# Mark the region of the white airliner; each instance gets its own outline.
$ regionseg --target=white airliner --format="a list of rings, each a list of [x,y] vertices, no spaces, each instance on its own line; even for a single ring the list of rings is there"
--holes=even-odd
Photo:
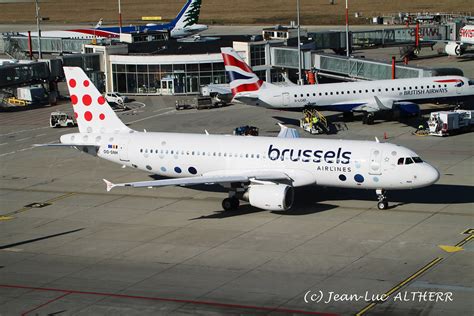
[[[459,56],[463,55],[468,47],[474,45],[474,25],[467,25],[460,29],[459,37],[459,41],[448,41],[445,47],[445,50],[448,55],[455,56]]]
[[[41,37],[53,38],[91,39],[95,38],[99,39],[108,38],[119,38],[121,33],[130,33],[152,31],[168,31],[173,38],[178,38],[187,37],[204,31],[208,29],[208,25],[197,24],[199,18],[201,5],[202,0],[187,0],[185,4],[182,8],[179,13],[171,22],[162,24],[151,24],[134,26],[112,27],[101,27],[102,23],[102,18],[97,24],[95,28],[76,29],[60,31],[41,31]],[[30,36],[36,37],[38,33],[33,31]],[[28,36],[28,32],[22,32],[21,35]]]
[[[386,209],[388,205],[385,194],[386,190],[412,189],[429,186],[439,179],[439,172],[411,150],[394,144],[367,141],[311,139],[298,138],[292,133],[281,133],[282,137],[263,137],[197,134],[141,132],[132,130],[122,122],[93,85],[82,69],[74,67],[64,67],[79,132],[60,136],[61,144],[37,146],[70,146],[92,155],[126,166],[173,179],[114,184],[106,180],[107,190],[117,187],[151,188],[165,186],[187,186],[201,184],[220,184],[229,190],[229,197],[223,200],[222,206],[226,210],[238,208],[239,199],[248,201],[252,206],[267,210],[289,210],[293,203],[294,187],[316,185],[345,188],[374,189],[379,197],[378,209]]]
[[[474,81],[464,77],[456,76],[449,76],[357,82],[350,82],[314,85],[277,86],[260,80],[238,54],[231,48],[221,48],[222,54],[225,66],[230,82],[230,87],[234,95],[234,99],[250,105],[281,109],[297,109],[307,107],[315,107],[348,113],[361,112],[365,114],[364,123],[372,124],[375,112],[379,111],[392,110],[399,113],[415,114],[419,113],[418,103],[455,100],[459,101],[464,98],[474,96]]]

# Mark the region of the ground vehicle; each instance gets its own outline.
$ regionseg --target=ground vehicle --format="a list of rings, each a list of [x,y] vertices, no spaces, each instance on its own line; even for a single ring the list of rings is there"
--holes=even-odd
[[[446,111],[437,112],[433,112],[430,114],[430,118],[428,122],[429,134],[435,136],[445,136],[454,133],[458,133],[464,130],[471,128],[474,124],[474,111],[470,110],[455,110],[450,112]]]
[[[236,127],[233,133],[234,135],[245,136],[258,136],[259,134],[259,130],[257,127],[246,125],[247,126]]]
[[[196,97],[191,100],[177,100],[175,106],[177,111],[178,110],[190,109],[194,108],[199,110],[202,109],[208,109],[217,107],[221,106],[221,104],[217,102],[213,102],[213,100],[211,97],[201,96],[200,97]]]
[[[62,127],[72,127],[77,126],[77,124],[74,118],[66,113],[62,112],[52,112],[50,116],[50,127],[55,127],[53,128]]]
[[[300,121],[300,127],[306,131],[312,134],[316,134],[327,133],[329,132],[327,121],[324,115],[323,115],[318,111],[314,109],[307,109],[303,111],[304,117]]]
[[[105,99],[106,97],[107,102],[111,103],[115,103],[121,105],[122,105],[128,101],[128,98],[125,96],[123,96],[117,92],[110,92],[105,94]]]

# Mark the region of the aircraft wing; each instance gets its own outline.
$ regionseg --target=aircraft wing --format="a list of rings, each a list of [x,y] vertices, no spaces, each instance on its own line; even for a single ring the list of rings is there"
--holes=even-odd
[[[116,187],[128,187],[141,188],[145,187],[149,188],[153,187],[174,186],[189,186],[203,184],[243,183],[257,181],[264,181],[291,180],[287,174],[277,171],[261,171],[257,170],[245,171],[236,170],[228,172],[230,171],[215,172],[201,176],[169,179],[148,181],[123,183],[115,184],[105,179],[103,179],[107,186],[107,192]]]
[[[395,101],[394,99],[388,99],[386,98],[382,99],[378,98],[380,97],[374,96],[374,98],[354,108],[353,111],[358,112],[358,111],[365,112],[375,112],[385,110],[391,110]]]

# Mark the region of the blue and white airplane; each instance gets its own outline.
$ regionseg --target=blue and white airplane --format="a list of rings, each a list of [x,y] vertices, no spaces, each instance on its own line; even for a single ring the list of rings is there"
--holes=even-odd
[[[436,102],[454,100],[458,101],[474,96],[474,80],[459,76],[447,76],[355,82],[333,83],[329,84],[277,86],[260,80],[257,76],[238,54],[231,48],[221,48],[226,71],[230,81],[230,87],[235,99],[243,103],[256,106],[280,109],[300,109],[306,107],[314,107],[347,113],[360,112],[365,114],[364,123],[373,124],[374,113],[380,111],[397,111],[409,114],[419,114],[419,103]]]
[[[386,209],[388,205],[385,194],[386,190],[403,190],[428,186],[439,180],[439,172],[410,149],[395,144],[366,141],[298,138],[292,133],[280,133],[279,137],[263,137],[197,134],[141,132],[130,129],[118,117],[81,68],[65,67],[64,71],[80,133],[65,134],[60,137],[61,144],[49,144],[37,146],[59,146],[74,147],[89,154],[129,167],[166,177],[171,179],[115,184],[104,179],[108,191],[117,187],[149,188],[167,186],[188,186],[202,184],[220,184],[229,190],[229,197],[223,200],[222,205],[225,210],[237,209],[240,200],[248,201],[252,206],[267,210],[289,210],[294,202],[294,187],[317,185],[341,188],[374,189],[378,197],[378,209]]]
[[[123,33],[129,33],[149,31],[169,31],[172,38],[178,38],[187,37],[199,33],[208,29],[207,25],[198,24],[198,22],[202,0],[187,0],[186,4],[182,8],[177,16],[171,22],[163,24],[151,24],[135,26],[122,26],[121,31]],[[60,31],[41,31],[41,37],[58,38],[87,39],[98,38],[96,39],[109,38],[118,38],[120,37],[120,27],[100,27],[100,21],[98,27],[94,28],[77,29]],[[32,32],[31,36],[36,37],[38,32]],[[25,32],[22,32],[21,35],[29,35]]]

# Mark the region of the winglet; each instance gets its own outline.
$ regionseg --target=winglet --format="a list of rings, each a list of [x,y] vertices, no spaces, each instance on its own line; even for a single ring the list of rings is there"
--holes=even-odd
[[[110,192],[116,185],[109,181],[105,179],[102,180],[106,183],[107,192]]]
[[[299,134],[297,130],[293,128],[289,128],[281,123],[280,122],[276,123],[279,125],[280,129],[280,131],[277,137],[282,138],[299,138]]]

